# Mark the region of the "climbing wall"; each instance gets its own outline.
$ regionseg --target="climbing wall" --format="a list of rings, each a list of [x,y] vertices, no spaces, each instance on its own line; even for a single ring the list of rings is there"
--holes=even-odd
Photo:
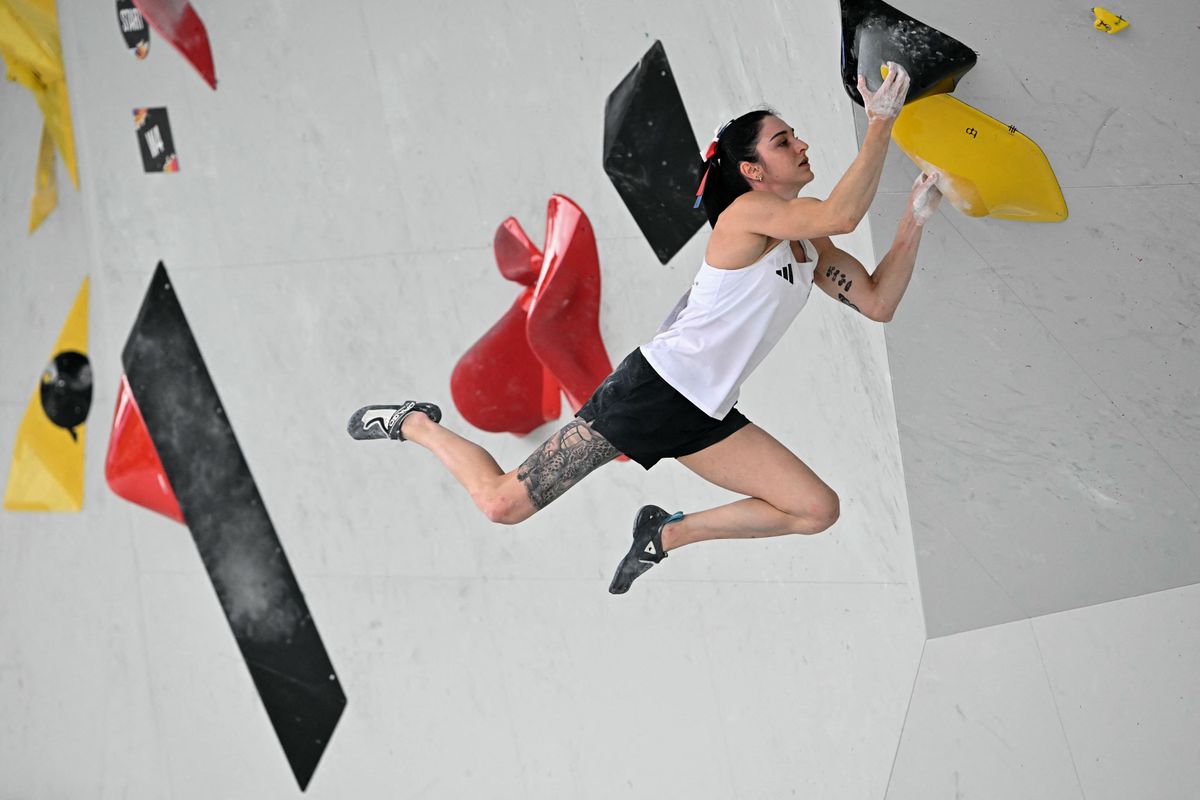
[[[822,536],[708,544],[676,553],[621,598],[605,591],[637,508],[647,501],[691,512],[733,499],[676,465],[611,464],[519,527],[491,526],[428,453],[403,444],[349,440],[344,421],[358,406],[413,398],[440,403],[446,425],[485,444],[510,469],[570,414],[521,434],[479,431],[454,407],[453,369],[526,288],[501,275],[493,246],[498,226],[514,217],[541,251],[550,197],[563,194],[587,215],[599,257],[599,336],[614,363],[650,336],[690,282],[703,254],[704,232],[689,237],[691,188],[665,236],[646,229],[656,209],[631,210],[619,180],[639,177],[606,146],[606,111],[612,94],[660,41],[698,149],[721,121],[768,102],[812,145],[813,195],[825,196],[855,155],[855,109],[841,87],[837,4],[492,3],[459,10],[364,0],[255,5],[60,1],[58,11],[80,179],[78,193],[60,173],[57,209],[27,234],[42,122],[29,91],[0,84],[0,177],[21,191],[0,195],[0,458],[7,457],[85,275],[90,283],[88,353],[93,383],[79,511],[0,513],[0,797],[884,797],[931,796],[929,784],[961,775],[983,787],[1012,772],[980,726],[1052,731],[1039,755],[1045,792],[1125,786],[1128,797],[1151,769],[1170,790],[1197,784],[1193,751],[1130,735],[1137,712],[1103,687],[1074,680],[1082,668],[1129,687],[1124,662],[1096,644],[1113,635],[1150,655],[1156,685],[1133,692],[1176,743],[1194,741],[1194,707],[1169,705],[1174,663],[1200,664],[1188,603],[1166,608],[1162,633],[1127,605],[1111,617],[1058,617],[1014,634],[1020,645],[927,637],[1025,616],[975,613],[991,589],[968,569],[928,570],[929,524],[963,513],[999,545],[1005,497],[1023,514],[1012,525],[1023,534],[1041,503],[1065,529],[1073,503],[1004,484],[980,511],[963,481],[993,462],[927,451],[968,412],[986,420],[952,453],[1005,451],[977,432],[1006,424],[1010,409],[959,393],[960,406],[920,402],[938,383],[929,366],[951,354],[973,365],[966,343],[922,362],[919,347],[975,330],[979,320],[941,321],[936,276],[963,269],[956,217],[932,221],[921,269],[885,345],[884,330],[819,294],[744,390],[739,408],[803,457],[842,497],[842,520]],[[971,27],[942,9],[909,9],[979,50],[980,62],[957,91],[991,81],[990,101],[1047,93],[1022,130],[1036,136],[1058,169],[1068,140],[1053,132],[1054,80],[1021,63],[1022,31]],[[869,263],[885,251],[908,168],[895,151],[875,217],[838,243]],[[1172,546],[1183,565],[1191,552],[1161,530],[1183,530],[1195,492],[1155,487],[1166,523],[1147,527],[1144,548]],[[1030,615],[1168,586],[1136,562],[1129,592],[1046,590]],[[1093,154],[1129,183],[1154,159],[1114,149],[1099,137]],[[1131,741],[1148,767],[1120,769],[1097,757]],[[1078,172],[1060,171],[1074,220],[1088,218]],[[1065,271],[1084,237],[1058,239],[1038,232]],[[938,587],[958,579],[961,620],[946,624]],[[1108,317],[1066,289],[1078,318],[1100,325]],[[957,714],[961,760],[938,761]],[[112,463],[112,442],[137,442],[141,460]],[[143,53],[132,10],[158,16]],[[139,411],[119,438],[113,419],[132,399]],[[1124,218],[1107,208],[1089,223],[1106,231]],[[1069,708],[1108,704],[1114,712],[1100,721]],[[1096,432],[1063,414],[1072,443]],[[1017,551],[1039,566],[1038,542],[1025,538]],[[1036,653],[1009,675],[995,663]],[[1030,227],[1005,235],[1028,249]]]

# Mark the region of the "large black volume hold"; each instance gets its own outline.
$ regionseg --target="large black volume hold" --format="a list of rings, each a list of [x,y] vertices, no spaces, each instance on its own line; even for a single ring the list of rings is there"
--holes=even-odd
[[[152,441],[259,694],[300,787],[305,789],[346,705],[346,699],[215,388],[165,270],[160,261],[122,355],[125,374]],[[231,729],[238,729],[245,721],[230,720]]]
[[[661,41],[656,41],[633,69],[608,96],[605,108],[604,169],[661,263],[666,264],[708,220],[702,210],[693,207],[703,165],[683,102]]]
[[[911,79],[907,103],[931,94],[952,92],[960,79],[976,64],[976,54],[963,43],[915,19],[880,0],[841,0],[842,30],[842,79],[847,93],[854,102],[863,105],[857,86],[857,74],[862,71],[870,90],[875,91],[882,82],[880,66],[888,61],[899,63],[908,71]]]

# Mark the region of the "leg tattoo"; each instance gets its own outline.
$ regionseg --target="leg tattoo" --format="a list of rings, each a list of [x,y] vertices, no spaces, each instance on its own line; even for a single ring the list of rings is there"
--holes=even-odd
[[[517,478],[524,485],[535,508],[541,510],[598,467],[616,458],[620,453],[606,440],[580,419],[575,419],[553,435],[527,458],[517,471]]]

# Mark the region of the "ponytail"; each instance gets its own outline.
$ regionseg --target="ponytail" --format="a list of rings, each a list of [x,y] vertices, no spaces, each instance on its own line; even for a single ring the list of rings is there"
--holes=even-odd
[[[705,177],[702,181],[699,193],[711,226],[715,226],[718,217],[738,196],[750,190],[750,185],[740,171],[740,163],[744,161],[758,163],[757,145],[762,119],[776,114],[772,109],[765,108],[749,112],[731,121],[719,129],[709,149],[705,169]]]

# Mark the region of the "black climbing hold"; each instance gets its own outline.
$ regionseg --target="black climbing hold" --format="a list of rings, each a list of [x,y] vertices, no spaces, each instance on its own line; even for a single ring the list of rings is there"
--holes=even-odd
[[[213,411],[223,407],[177,297],[160,261],[122,354],[124,369],[146,427],[263,704],[301,789],[307,786],[347,703],[329,658],[227,416]],[[230,720],[231,731],[244,723]]]
[[[85,421],[88,415],[92,398],[93,384],[92,370],[87,355],[74,351],[64,351],[55,355],[43,372],[40,389],[40,399],[43,410],[52,423],[67,430],[74,440],[78,438],[74,429]]]
[[[842,0],[842,78],[846,91],[852,100],[861,105],[862,99],[857,89],[857,76],[860,71],[864,74],[869,89],[873,91],[883,82],[879,66],[893,60],[908,70],[911,80],[907,101],[915,100],[927,95],[952,91],[961,77],[976,64],[976,53],[961,42],[915,19],[880,0]]]
[[[603,162],[604,169],[661,263],[666,264],[707,221],[704,211],[693,206],[703,164],[686,111],[663,46],[657,40],[633,69],[610,94],[606,101]]]

